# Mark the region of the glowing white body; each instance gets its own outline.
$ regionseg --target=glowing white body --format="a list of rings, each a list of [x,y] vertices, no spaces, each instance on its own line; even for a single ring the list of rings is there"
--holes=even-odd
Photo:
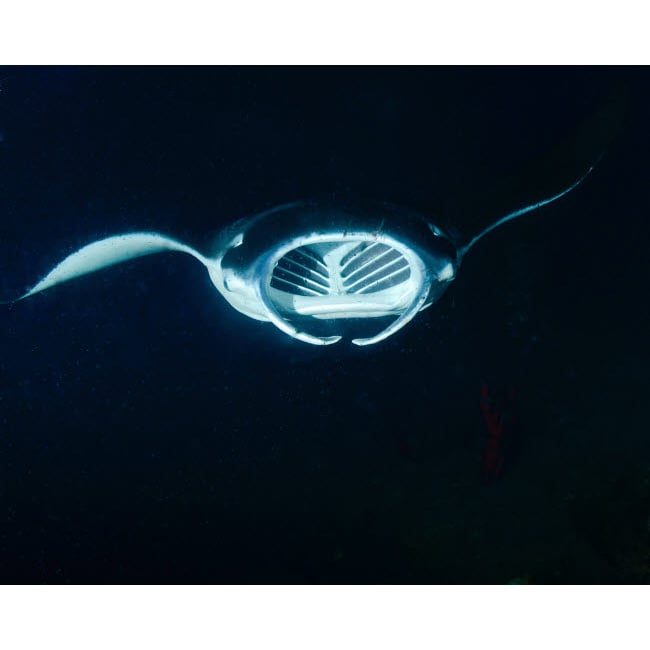
[[[341,335],[318,335],[307,331],[314,320],[329,321],[371,319],[395,315],[394,320],[377,334],[353,339],[355,345],[370,345],[386,339],[410,322],[417,313],[437,300],[455,277],[463,256],[486,234],[501,224],[556,200],[576,187],[591,170],[560,193],[505,215],[462,246],[456,246],[440,229],[419,215],[387,206],[360,211],[311,203],[289,204],[238,222],[224,232],[206,254],[165,235],[153,232],[136,232],[113,236],[88,244],[67,257],[17,301],[66,281],[141,256],[163,252],[181,252],[191,255],[205,266],[215,287],[233,308],[251,318],[272,323],[289,336],[311,344],[326,345],[340,341]]]

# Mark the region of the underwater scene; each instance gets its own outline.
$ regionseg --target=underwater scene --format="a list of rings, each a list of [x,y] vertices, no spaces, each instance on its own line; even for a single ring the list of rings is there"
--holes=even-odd
[[[0,583],[387,584],[650,584],[650,300],[650,163],[650,73],[644,67],[51,67],[0,67],[0,570]]]

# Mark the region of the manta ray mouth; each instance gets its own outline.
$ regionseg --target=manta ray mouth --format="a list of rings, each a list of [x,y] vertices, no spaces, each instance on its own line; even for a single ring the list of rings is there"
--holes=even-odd
[[[397,317],[380,332],[353,339],[355,345],[368,345],[384,339],[408,323],[425,304],[431,285],[431,276],[428,265],[415,251],[403,243],[384,234],[357,232],[307,236],[279,249],[269,256],[259,274],[258,296],[265,307],[268,318],[278,327],[295,338],[315,344],[330,344],[342,339],[340,334],[324,336],[313,333],[315,321],[366,320],[392,316]]]
[[[376,317],[399,312],[405,305],[405,299],[413,295],[417,288],[412,280],[415,274],[411,270],[411,265],[405,256],[395,248],[377,241],[351,240],[338,242],[315,243],[298,247],[289,251],[280,258],[272,272],[270,283],[272,298],[279,311],[325,319],[360,318]]]
[[[370,334],[366,319],[373,319],[410,314],[414,303],[420,303],[428,294],[428,286],[424,287],[423,265],[412,252],[399,250],[396,246],[380,241],[374,235],[358,236],[331,241],[319,239],[290,249],[279,257],[272,269],[267,287],[262,289],[264,303],[271,307],[271,321],[295,337],[313,343],[326,344],[340,341],[341,320],[363,320],[363,336],[352,339],[356,345],[366,345],[388,336],[393,330],[392,323],[378,333]],[[323,335],[334,330],[337,334]]]

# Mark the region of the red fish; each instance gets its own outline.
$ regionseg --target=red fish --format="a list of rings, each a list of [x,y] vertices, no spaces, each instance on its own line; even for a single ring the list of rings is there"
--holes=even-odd
[[[515,391],[511,388],[507,393],[506,399],[499,402],[490,391],[486,382],[482,382],[480,390],[480,405],[484,421],[486,425],[488,436],[482,459],[482,473],[484,482],[491,483],[499,480],[502,476],[508,450],[512,442],[514,427],[514,415]]]

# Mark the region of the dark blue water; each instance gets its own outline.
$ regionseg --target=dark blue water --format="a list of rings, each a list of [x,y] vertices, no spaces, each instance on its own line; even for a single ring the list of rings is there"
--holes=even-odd
[[[187,255],[154,255],[76,280],[0,310],[0,581],[8,582],[647,582],[650,578],[650,440],[648,436],[649,210],[648,70],[607,68],[84,68],[3,68],[0,73],[0,287],[4,298],[17,296],[75,248],[110,234],[153,229],[196,245],[230,222],[281,203],[304,198],[350,196],[395,202],[453,222],[496,183],[535,159],[600,106],[622,80],[628,88],[627,123],[591,177],[563,200],[497,230],[473,249],[446,296],[391,339],[363,349],[344,342],[323,349],[306,345],[232,310],[214,289],[203,267]],[[480,478],[487,433],[478,403],[482,379],[496,391],[516,389],[517,425],[500,480],[486,486]]]

